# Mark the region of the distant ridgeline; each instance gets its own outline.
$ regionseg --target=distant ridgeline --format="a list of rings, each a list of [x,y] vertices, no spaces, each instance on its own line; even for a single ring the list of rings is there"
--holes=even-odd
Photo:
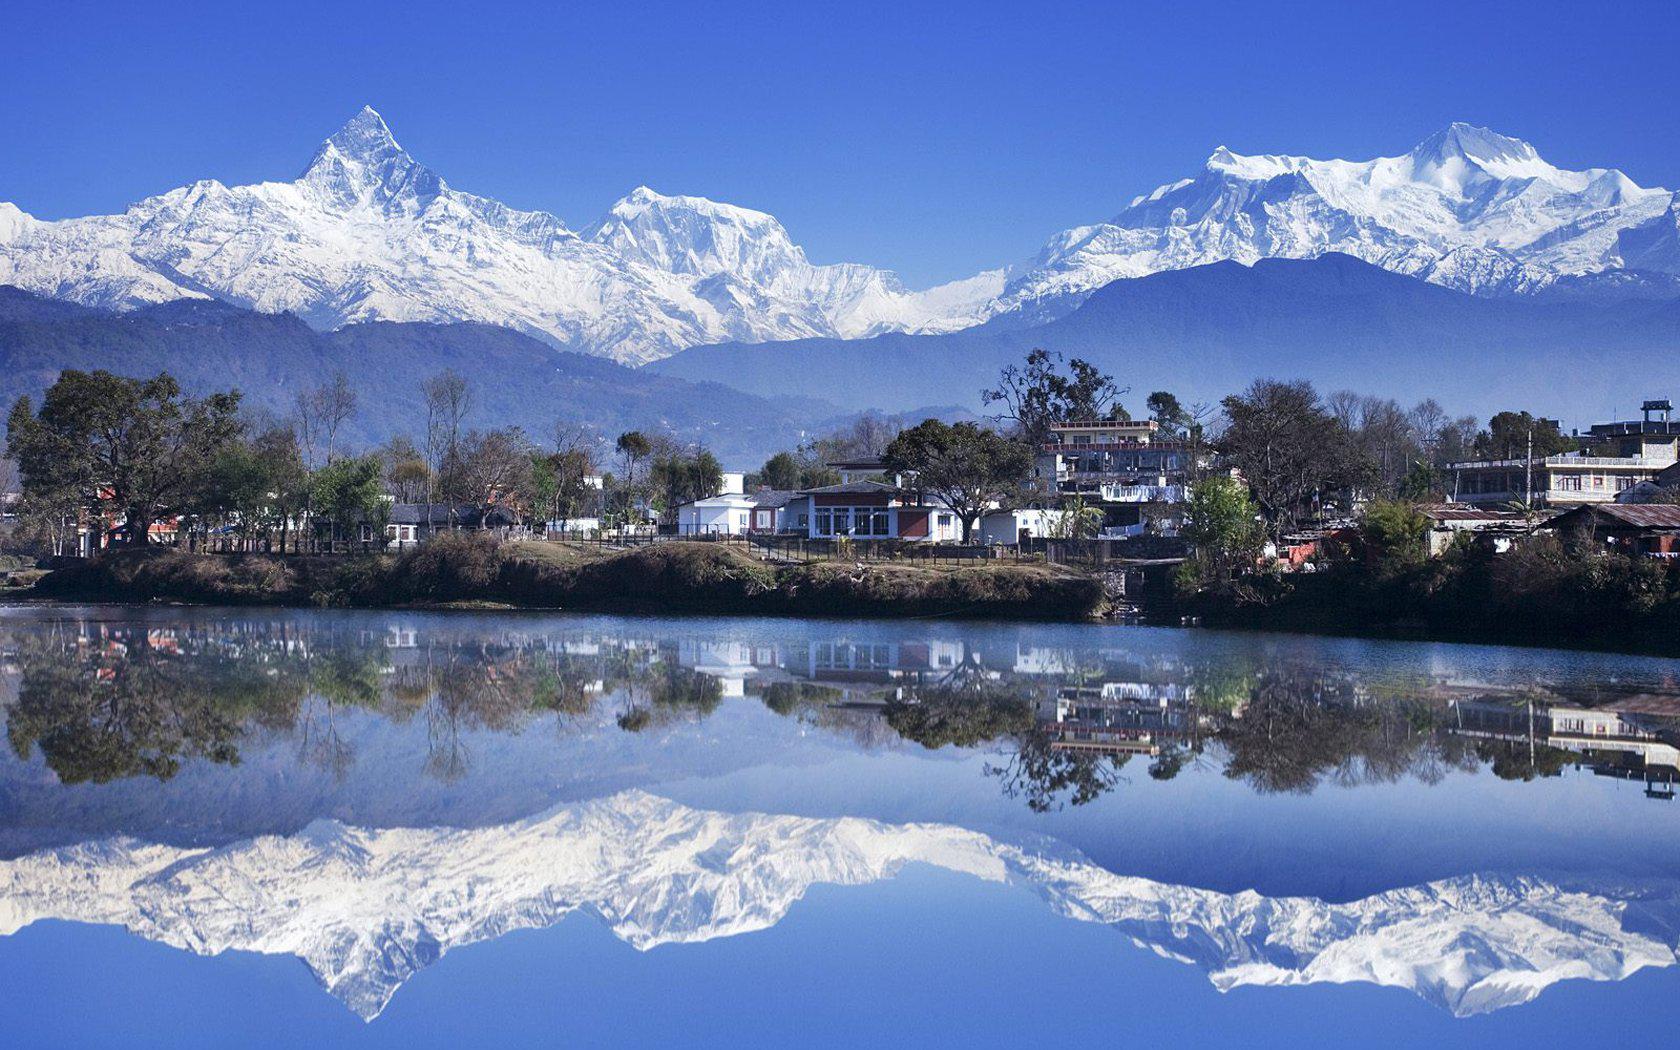
[[[695,347],[648,366],[651,371],[691,380],[718,380],[762,397],[815,391],[850,408],[868,404],[887,410],[972,396],[1034,346],[1087,359],[1131,388],[1130,407],[1136,412],[1148,391],[1170,389],[1182,399],[1215,401],[1259,378],[1311,379],[1322,391],[1349,389],[1410,402],[1426,398],[1485,417],[1512,404],[1536,404],[1557,415],[1610,418],[1647,390],[1680,388],[1680,298],[1650,288],[1625,294],[1586,277],[1557,283],[1545,297],[1499,299],[1473,296],[1387,271],[1345,255],[1329,254],[1310,260],[1263,259],[1252,266],[1223,262],[1109,282],[1066,316],[1029,328],[1018,315],[948,334],[891,334],[863,340],[818,339]]]
[[[668,430],[680,439],[700,441],[729,463],[755,464],[776,450],[796,443],[801,431],[838,422],[830,405],[775,403],[719,386],[654,375],[595,357],[561,351],[510,329],[478,324],[367,323],[321,333],[290,314],[261,314],[211,300],[180,300],[119,314],[39,297],[9,286],[0,286],[0,395],[7,407],[22,393],[37,398],[62,369],[104,369],[138,378],[168,370],[193,394],[237,388],[247,404],[287,415],[298,391],[344,370],[358,398],[358,414],[349,424],[359,442],[371,444],[403,432],[418,437],[425,423],[420,385],[425,378],[449,367],[471,381],[474,401],[468,424],[486,428],[518,424],[539,440],[547,440],[558,420],[589,428],[608,440],[632,428]]]

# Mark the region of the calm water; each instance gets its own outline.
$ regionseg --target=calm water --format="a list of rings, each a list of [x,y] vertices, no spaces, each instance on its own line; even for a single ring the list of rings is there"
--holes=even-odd
[[[1020,1045],[1029,1038],[1190,1040],[1199,1045],[1562,1045],[1610,1031],[1664,1032],[1680,1019],[1680,805],[1673,797],[1680,729],[1680,662],[1599,654],[1089,626],[86,608],[0,610],[0,697],[8,740],[0,764],[0,1025],[8,1045]]]

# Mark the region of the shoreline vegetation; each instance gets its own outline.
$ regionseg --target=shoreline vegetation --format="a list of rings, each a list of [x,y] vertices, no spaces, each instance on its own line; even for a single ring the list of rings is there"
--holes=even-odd
[[[1463,541],[1436,558],[1425,555],[1418,542],[1389,545],[1368,523],[1356,549],[1313,573],[1254,573],[1186,586],[1185,572],[1165,605],[1172,616],[1190,618],[1208,627],[1346,636],[1603,650],[1680,657],[1680,563],[1607,552],[1579,536],[1538,535],[1499,555],[1486,546]]]
[[[205,555],[158,547],[113,551],[48,572],[20,596],[54,600],[361,608],[473,606],[634,613],[653,612],[902,618],[943,616],[999,619],[1084,620],[1102,615],[1109,606],[1100,577],[1046,564],[988,563],[944,567],[831,561],[779,565],[762,562],[728,545],[699,542],[657,543],[614,552],[584,544],[544,541],[501,541],[484,533],[454,533],[396,555],[335,556]]]

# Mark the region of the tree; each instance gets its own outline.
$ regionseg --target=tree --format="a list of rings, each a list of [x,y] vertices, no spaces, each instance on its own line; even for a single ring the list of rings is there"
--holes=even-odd
[[[1576,450],[1579,443],[1562,433],[1559,421],[1534,416],[1526,411],[1503,411],[1490,418],[1488,428],[1476,436],[1475,453],[1479,458],[1503,460],[1522,460],[1529,454],[1529,441],[1532,433],[1532,454],[1538,460],[1548,456]]]
[[[675,449],[665,451],[654,458],[650,471],[650,482],[659,499],[661,509],[668,513],[685,503],[719,494],[722,488],[722,466],[712,453],[703,449],[691,454]]]
[[[379,541],[383,543],[386,508],[381,485],[382,465],[376,456],[340,458],[315,471],[312,478],[313,507],[333,524],[336,533],[347,538],[353,537],[358,524],[368,524]]]
[[[1426,536],[1429,525],[1428,520],[1415,505],[1403,501],[1375,500],[1366,507],[1361,529],[1364,545],[1380,571],[1389,573],[1420,564],[1427,556]]]
[[[1182,405],[1176,396],[1166,391],[1156,391],[1147,396],[1146,404],[1152,420],[1156,422],[1163,437],[1171,438],[1180,437],[1191,420],[1189,413]]]
[[[1081,496],[1076,495],[1065,498],[1049,528],[1049,537],[1056,539],[1085,539],[1095,537],[1102,528],[1104,517],[1101,507],[1089,503]]]
[[[614,480],[613,514],[621,527],[633,525],[638,505],[643,501],[636,482],[635,471],[638,464],[653,452],[653,443],[647,436],[639,431],[627,431],[619,436],[614,445],[624,469],[622,477]]]
[[[1273,524],[1281,532],[1293,527],[1302,518],[1314,514],[1326,497],[1361,480],[1364,465],[1344,425],[1327,412],[1310,382],[1256,381],[1244,394],[1229,396],[1223,402],[1227,424],[1217,446],[1227,462],[1241,472]]]
[[[887,448],[883,458],[888,472],[912,477],[915,489],[932,494],[961,519],[963,543],[968,543],[977,520],[993,504],[1008,498],[1031,470],[1032,458],[1026,445],[971,423],[948,424],[932,419],[900,433]]]
[[[153,522],[189,509],[216,457],[239,436],[238,392],[216,393],[202,399],[183,397],[175,380],[166,373],[144,380],[117,376],[102,370],[89,373],[67,369],[45,393],[39,413],[32,415],[28,398],[21,398],[11,412],[7,454],[15,459],[23,476],[25,497],[60,499],[71,489],[122,515],[122,530],[129,545],[145,545]]]
[[[426,424],[425,437],[428,462],[433,474],[434,496],[447,462],[455,457],[463,423],[471,404],[471,390],[467,380],[452,370],[447,369],[423,381],[422,391],[426,407]]]
[[[392,439],[379,453],[384,464],[384,479],[386,488],[396,502],[407,503],[426,502],[434,490],[433,473],[423,453],[408,436],[399,436]]]
[[[280,529],[280,549],[284,551],[292,522],[308,507],[311,490],[309,473],[304,465],[296,435],[289,427],[274,426],[261,433],[252,443],[253,451],[268,486],[268,500],[265,509],[265,524]]]
[[[296,431],[306,465],[312,468],[317,465],[318,453],[320,459],[329,462],[335,459],[342,426],[355,414],[357,398],[343,371],[338,371],[329,382],[299,392],[295,398]]]
[[[1185,571],[1193,574],[1193,585],[1226,584],[1253,565],[1260,551],[1262,538],[1258,508],[1243,485],[1228,475],[1212,475],[1191,486],[1182,533],[1192,546],[1193,555]]]
[[[983,403],[1001,405],[1002,410],[997,418],[1010,424],[1014,436],[1032,449],[1047,441],[1050,425],[1076,419],[1129,418],[1117,399],[1128,391],[1088,362],[1076,357],[1068,362],[1066,374],[1060,370],[1062,355],[1036,348],[1029,352],[1024,364],[1006,366],[1000,374],[997,388],[981,391]]]
[[[771,456],[763,465],[757,475],[758,483],[775,490],[793,490],[801,487],[802,475],[802,467],[798,459],[791,453],[783,451]]]
[[[531,463],[529,441],[518,427],[508,427],[486,432],[472,431],[459,441],[454,454],[446,464],[442,490],[447,500],[470,503],[479,507],[487,506],[499,499],[519,492],[525,487]]]

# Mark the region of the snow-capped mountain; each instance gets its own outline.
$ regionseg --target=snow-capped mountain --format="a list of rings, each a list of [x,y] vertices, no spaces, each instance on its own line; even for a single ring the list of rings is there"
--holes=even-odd
[[[186,297],[213,297],[266,312],[292,311],[319,328],[334,328],[357,321],[478,321],[503,325],[563,345],[637,364],[704,342],[864,335],[882,331],[936,329],[948,315],[972,313],[1001,289],[1001,273],[915,294],[888,272],[858,265],[813,266],[775,218],[696,197],[663,197],[645,188],[635,190],[581,237],[547,212],[523,211],[452,188],[398,145],[380,115],[367,107],[322,145],[298,180],[231,187],[207,180],[138,202],[120,214],[43,222],[0,202],[0,283],[86,304],[121,309]]]
[[[956,331],[1005,314],[1030,322],[1061,316],[1111,280],[1223,261],[1342,253],[1474,295],[1536,294],[1565,281],[1569,295],[1628,294],[1642,272],[1661,275],[1661,295],[1680,285],[1680,196],[1639,186],[1615,169],[1564,170],[1544,161],[1528,143],[1465,124],[1453,124],[1403,155],[1360,162],[1214,151],[1201,173],[1138,197],[1114,219],[1058,233],[1031,261],[922,291],[909,291],[891,272],[860,264],[814,265],[773,216],[745,208],[638,187],[579,235],[552,214],[518,209],[454,189],[400,147],[377,112],[366,108],[324,143],[298,180],[231,187],[207,180],[132,204],[123,214],[43,222],[0,202],[0,283],[89,305],[121,309],[186,297],[212,297],[266,312],[292,311],[321,329],[362,321],[477,321],[506,326],[570,348],[642,364],[700,344]],[[1581,284],[1579,277],[1603,273],[1611,280]]]
[[[1049,316],[1065,313],[1092,291],[1113,280],[1227,260],[1247,263],[1269,257],[1308,258],[1334,251],[1471,294],[1506,295],[1537,292],[1562,277],[1630,267],[1680,274],[1680,251],[1674,247],[1675,194],[1663,189],[1641,188],[1616,169],[1564,170],[1546,162],[1528,142],[1457,122],[1399,156],[1359,162],[1276,155],[1243,156],[1220,146],[1198,174],[1140,195],[1110,221],[1066,230],[1051,239],[1031,262],[1016,268],[1003,294],[985,309],[988,316],[1017,311]]]
[[[1159,955],[1204,967],[1217,987],[1359,982],[1406,988],[1462,1016],[1528,1001],[1559,979],[1619,980],[1645,967],[1674,965],[1680,886],[1664,881],[1599,890],[1525,877],[1465,876],[1342,903],[1214,892],[1116,875],[1055,844],[1012,845],[955,826],[707,812],[634,790],[494,828],[366,830],[320,820],[293,836],[256,838],[208,850],[112,839],[47,851],[0,864],[0,936],[45,918],[122,925],[137,935],[205,955],[238,950],[300,957],[329,991],[366,1019],[378,1015],[402,982],[455,947],[553,923],[581,908],[639,950],[770,928],[815,884],[860,885],[889,877],[912,862],[1030,889],[1068,918],[1107,924]]]

